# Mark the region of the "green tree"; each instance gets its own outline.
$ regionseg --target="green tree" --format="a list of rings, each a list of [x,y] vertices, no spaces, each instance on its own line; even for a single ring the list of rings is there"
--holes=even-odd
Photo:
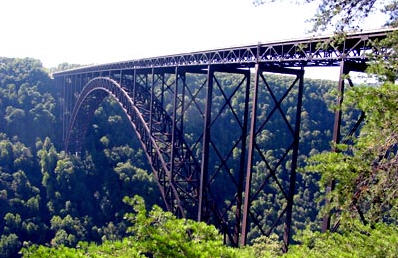
[[[307,171],[318,172],[322,175],[320,183],[322,185],[333,180],[338,182],[334,190],[328,196],[333,200],[328,210],[335,209],[357,216],[365,223],[383,221],[398,221],[397,211],[398,197],[397,189],[398,185],[398,153],[396,149],[398,145],[398,85],[386,82],[381,87],[371,87],[363,86],[354,89],[347,94],[347,103],[353,103],[366,114],[366,122],[362,129],[360,135],[352,146],[338,145],[339,152],[328,152],[311,157],[308,161]]]
[[[128,228],[128,232],[133,233],[133,239],[140,243],[138,247],[142,252],[150,256],[159,257],[229,257],[233,256],[233,250],[223,245],[221,236],[214,226],[209,226],[202,222],[196,222],[191,220],[181,219],[177,219],[172,213],[162,211],[158,206],[154,206],[149,213],[146,209],[144,201],[142,197],[136,196],[133,198],[124,198],[125,202],[133,206],[135,213],[129,213],[125,215],[126,219],[133,224]]]
[[[350,220],[350,226],[346,227],[344,231],[340,233],[326,233],[314,232],[306,229],[294,238],[302,244],[298,245],[292,245],[285,257],[328,257],[364,257],[396,257],[398,252],[398,229],[396,225],[387,225],[383,223],[376,224],[371,227],[362,225],[360,221]]]
[[[378,11],[383,13],[388,16],[386,23],[386,25],[397,27],[398,18],[398,0],[388,0],[384,1],[380,0],[338,0],[334,1],[324,0],[320,1],[316,1],[318,5],[317,12],[310,21],[313,25],[313,31],[325,30],[333,27],[335,31],[340,32],[344,31],[347,29],[358,29],[361,27],[363,20],[367,18],[372,12]],[[271,2],[275,2],[279,0],[253,0],[253,5],[262,5]],[[315,0],[304,0],[300,1],[296,1],[293,3],[303,4],[315,2]]]
[[[17,235],[13,234],[9,234],[11,235],[2,235],[0,239],[0,257],[3,258],[14,257],[18,255],[18,251],[19,251],[21,247],[21,243],[18,238]]]
[[[72,218],[69,214],[63,218],[58,216],[54,216],[51,220],[51,229],[56,232],[54,237],[51,241],[52,246],[58,246],[62,245],[69,246],[75,246],[78,241],[86,240],[87,233],[85,227],[81,222],[79,218]]]

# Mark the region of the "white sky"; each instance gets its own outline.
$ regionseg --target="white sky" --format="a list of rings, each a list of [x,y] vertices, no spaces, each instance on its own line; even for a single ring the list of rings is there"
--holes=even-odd
[[[273,3],[255,7],[250,0],[87,0],[0,0],[0,56],[13,57],[33,57],[41,60],[46,67],[51,67],[63,62],[83,64],[95,64],[179,53],[250,44],[310,36],[307,32],[311,26],[306,20],[312,17],[316,9],[316,4],[302,6],[292,4],[287,1],[280,3]],[[381,27],[385,20],[380,15],[375,15],[363,28],[374,29]],[[329,78],[333,72],[332,78],[338,78],[335,70],[318,72],[313,77]],[[313,72],[308,71],[307,76]]]

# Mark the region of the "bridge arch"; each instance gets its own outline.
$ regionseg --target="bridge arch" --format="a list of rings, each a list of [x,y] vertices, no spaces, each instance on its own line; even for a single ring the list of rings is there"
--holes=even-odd
[[[69,125],[67,129],[65,141],[65,148],[68,152],[72,147],[78,148],[85,136],[90,118],[99,105],[106,96],[110,96],[115,99],[127,117],[145,153],[167,209],[182,217],[189,217],[193,218],[196,214],[199,183],[198,178],[199,166],[186,144],[181,133],[175,127],[174,136],[174,144],[171,143],[172,127],[172,120],[159,104],[153,105],[154,115],[150,119],[157,119],[161,122],[159,128],[153,128],[152,122],[150,126],[148,114],[142,111],[148,103],[150,93],[142,86],[136,83],[134,91],[123,85],[111,78],[107,77],[95,77],[87,82],[82,89],[72,111]],[[173,173],[171,168],[172,162],[174,167],[179,165],[181,173]],[[193,162],[178,162],[187,159]]]

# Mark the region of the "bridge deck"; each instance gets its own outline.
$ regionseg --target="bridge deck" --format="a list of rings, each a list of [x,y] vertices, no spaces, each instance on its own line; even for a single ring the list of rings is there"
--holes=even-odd
[[[69,75],[116,70],[133,69],[163,68],[174,67],[200,67],[210,65],[229,65],[241,67],[253,67],[255,63],[260,63],[271,66],[288,67],[317,66],[338,66],[341,60],[348,60],[362,63],[367,60],[367,54],[371,52],[377,52],[381,50],[375,48],[373,42],[385,38],[388,33],[397,29],[381,29],[381,30],[353,33],[348,34],[344,40],[338,43],[332,40],[332,36],[314,37],[295,40],[283,41],[236,47],[180,54],[141,59],[89,66],[54,73],[54,77]]]

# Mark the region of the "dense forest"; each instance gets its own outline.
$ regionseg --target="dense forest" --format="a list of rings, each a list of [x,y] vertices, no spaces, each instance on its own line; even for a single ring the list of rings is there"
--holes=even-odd
[[[10,252],[30,243],[74,246],[80,241],[97,242],[120,239],[126,235],[127,223],[123,218],[129,207],[122,202],[124,196],[141,195],[149,206],[155,204],[162,205],[158,190],[139,144],[122,111],[115,100],[108,98],[97,109],[87,136],[84,155],[70,155],[63,152],[60,137],[61,126],[59,105],[60,91],[56,89],[48,74],[37,60],[2,58],[1,63],[1,152],[1,219],[2,251]],[[303,156],[327,149],[331,134],[332,114],[328,108],[333,98],[330,93],[335,82],[306,80],[305,89],[301,151]],[[319,192],[314,175],[304,175],[300,177],[296,208],[295,229],[301,229],[316,221],[318,208],[316,202]],[[256,203],[256,209],[263,209],[265,226],[268,214],[273,214],[278,207],[275,200],[281,198],[271,188],[264,196],[263,203]],[[274,85],[280,95],[289,85],[291,78],[269,75],[269,84]],[[276,153],[283,142],[282,131],[277,138],[269,134],[266,149],[274,149]],[[191,131],[191,135],[200,134],[195,116],[189,114],[186,119]],[[240,79],[230,75],[224,75],[219,78],[221,84],[231,87]],[[277,129],[281,122],[276,118],[268,129],[272,132]],[[192,77],[188,83],[194,87],[200,87],[199,78]],[[294,98],[289,98],[286,110],[295,103]],[[250,239],[253,239],[260,234],[253,228]],[[271,101],[270,97],[261,99],[265,106]],[[230,139],[227,133],[234,130],[226,130],[223,139]],[[228,121],[218,126],[228,127]]]
[[[94,244],[86,245],[82,252],[102,252],[96,248],[110,248],[111,243],[125,244],[132,232],[146,240],[145,234],[157,235],[153,232],[140,232],[153,226],[148,220],[156,216],[165,217],[164,227],[176,225],[181,222],[170,214],[164,213],[156,207],[146,219],[145,203],[137,197],[133,199],[123,199],[135,195],[143,197],[147,206],[163,206],[158,190],[139,144],[122,111],[116,101],[110,98],[105,99],[96,112],[87,135],[83,155],[71,155],[62,151],[60,109],[58,100],[60,95],[49,75],[38,60],[2,58],[0,76],[1,151],[0,160],[1,197],[0,202],[0,249],[2,257],[17,256],[21,249],[36,244],[58,247],[65,252],[67,247],[81,246],[83,242],[104,243],[104,247],[98,247]],[[303,166],[305,157],[328,149],[331,138],[333,92],[335,82],[306,79],[300,151],[300,161]],[[293,231],[298,232],[306,228],[317,229],[320,225],[319,209],[321,192],[317,183],[319,176],[310,172],[299,175],[297,194],[295,198]],[[222,245],[219,233],[213,228],[192,222],[185,227],[196,229],[199,238],[212,239],[220,252],[232,255],[251,255],[262,250],[264,244],[271,243],[271,252],[280,253],[280,240],[275,234],[268,240],[263,239],[258,228],[251,228],[249,239],[255,249],[236,250]],[[272,186],[262,193],[261,202],[255,203],[255,209],[262,211],[264,228],[269,226],[269,217],[275,216],[281,197]],[[268,153],[268,158],[272,160],[284,142],[286,132],[277,129],[282,125],[278,118],[271,121],[268,135],[264,135],[266,149],[275,150]],[[268,83],[274,87],[275,93],[280,95],[289,86],[292,78],[267,74]],[[219,79],[221,84],[232,87],[240,79],[230,75],[222,75]],[[289,116],[295,103],[294,98],[289,98],[284,108]],[[130,252],[139,254],[143,245],[126,247]],[[261,179],[261,162],[255,168],[254,185],[257,177]],[[189,83],[195,87],[200,87],[199,78],[192,77]],[[271,98],[263,97],[260,105],[269,105]],[[195,124],[195,116],[187,116],[187,124]],[[23,251],[28,255],[34,255],[32,247]],[[178,241],[190,242],[190,236],[185,236]],[[37,255],[45,255],[42,249],[34,249]],[[132,206],[136,212],[144,214],[139,220],[133,211]],[[158,228],[153,228],[159,235],[166,234]],[[192,125],[191,135],[199,134]],[[221,140],[229,138],[227,130]],[[271,134],[274,130],[280,134],[276,137]],[[191,252],[201,252],[199,247]],[[149,244],[148,251],[155,247]],[[239,110],[239,102],[234,103]],[[348,116],[356,116],[355,111]],[[281,227],[274,233],[280,233]]]
[[[347,131],[361,114],[365,119],[356,137],[336,145],[331,145],[333,116],[337,96],[334,90],[337,82],[305,79],[299,153],[299,167],[293,211],[292,240],[287,253],[282,253],[282,239],[283,223],[279,224],[269,237],[264,237],[261,232],[267,231],[280,210],[285,205],[283,196],[278,189],[286,187],[283,183],[290,164],[285,160],[276,171],[276,176],[282,183],[281,187],[274,181],[258,191],[252,209],[260,226],[250,225],[248,236],[249,246],[236,248],[223,244],[229,240],[212,225],[176,217],[165,210],[156,182],[135,134],[121,108],[114,99],[107,96],[93,114],[81,153],[65,153],[62,140],[61,93],[49,73],[77,66],[66,64],[47,70],[36,59],[0,58],[0,257],[152,257],[343,257],[397,257],[398,251],[398,113],[398,62],[398,33],[397,30],[380,43],[389,49],[383,56],[371,56],[367,72],[373,74],[379,82],[377,86],[357,86],[346,91],[343,106],[343,132]],[[225,97],[216,87],[213,100],[213,111],[220,114],[212,129],[217,136],[212,143],[223,154],[229,151],[237,136],[237,129],[244,110],[242,103],[244,92],[233,88],[242,80],[237,75],[219,74],[216,81],[231,98],[229,105],[234,112],[221,112]],[[280,106],[286,116],[276,112],[258,136],[257,144],[270,164],[275,164],[286,151],[290,133],[285,122],[294,123],[297,90],[293,89]],[[318,13],[313,17],[314,31],[335,26],[337,40],[344,36],[343,31],[365,18],[374,7],[375,1],[323,1],[319,3]],[[267,87],[260,86],[258,119],[264,119],[275,103],[267,90],[268,86],[278,100],[295,78],[266,73]],[[197,108],[186,109],[184,134],[188,144],[192,144],[201,133],[200,109],[204,109],[204,102],[198,99]],[[230,205],[234,192],[227,180],[229,171],[224,170],[214,185],[217,206]],[[204,99],[203,78],[198,74],[186,77],[191,91],[200,99]],[[267,169],[264,163],[259,158],[254,163],[252,183],[255,189],[261,185]],[[389,16],[388,25],[397,27],[397,1],[387,1],[382,11]],[[325,213],[332,214],[332,228],[326,232],[320,233],[321,221]],[[218,170],[216,148],[212,148],[209,170]],[[232,168],[237,161],[240,150],[236,148],[227,162]],[[200,154],[200,143],[192,153],[198,158]],[[173,106],[167,105],[163,108],[170,114]],[[259,0],[257,4],[265,4],[268,0]]]
[[[1,207],[0,211],[1,243],[2,257],[15,252],[24,244],[33,243],[74,246],[77,242],[83,240],[96,242],[107,239],[117,239],[125,235],[126,227],[122,217],[126,211],[122,201],[123,197],[138,194],[146,198],[149,203],[160,203],[156,186],[147,168],[142,151],[139,149],[131,129],[123,125],[117,104],[108,99],[97,111],[93,126],[96,130],[92,135],[95,144],[84,159],[73,155],[68,155],[61,151],[63,147],[60,137],[62,129],[59,114],[59,92],[38,60],[24,59],[1,58],[0,87],[1,132],[0,137],[1,153],[0,163]]]

